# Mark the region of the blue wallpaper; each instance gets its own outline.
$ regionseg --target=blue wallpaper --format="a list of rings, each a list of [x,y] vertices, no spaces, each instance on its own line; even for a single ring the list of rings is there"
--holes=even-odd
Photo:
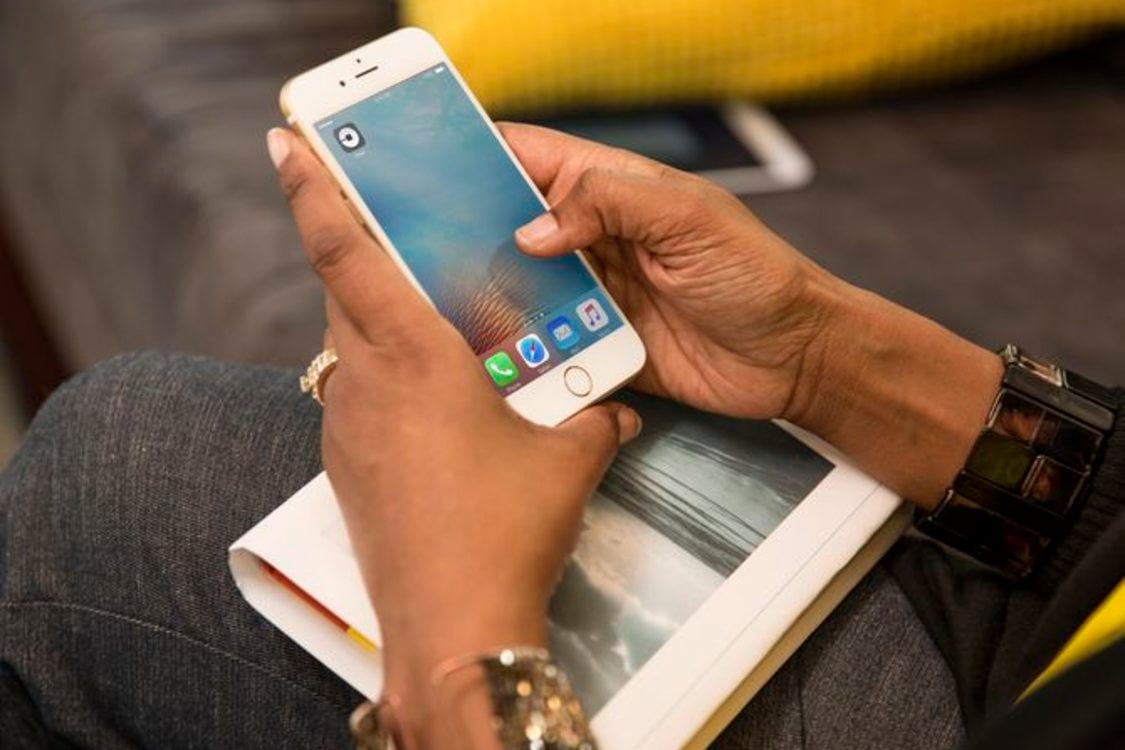
[[[543,208],[447,67],[440,65],[344,110],[317,125],[345,172],[438,309],[463,333],[476,353],[482,354],[525,330],[555,309],[595,287],[595,282],[577,258],[531,259],[518,251],[512,237],[514,230],[542,212]],[[359,131],[364,145],[347,150],[334,135],[349,124]]]

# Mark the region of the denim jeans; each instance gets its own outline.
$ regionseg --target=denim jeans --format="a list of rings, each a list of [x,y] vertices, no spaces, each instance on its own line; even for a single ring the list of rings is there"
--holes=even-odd
[[[319,472],[320,408],[296,390],[296,373],[230,365],[175,355],[143,354],[116,358],[65,384],[44,406],[0,480],[0,729],[0,747],[22,747],[51,735],[84,748],[346,748],[345,717],[361,697],[245,605],[228,572],[226,546]],[[954,686],[947,668],[891,576],[878,567],[765,687],[715,745],[722,748],[952,748],[964,738]]]

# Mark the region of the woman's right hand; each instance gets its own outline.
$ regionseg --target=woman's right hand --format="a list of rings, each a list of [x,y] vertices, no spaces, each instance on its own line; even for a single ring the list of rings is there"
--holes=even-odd
[[[535,182],[544,190],[553,209],[515,234],[520,248],[531,255],[555,256],[583,247],[650,352],[647,365],[634,385],[708,411],[753,418],[787,417],[797,405],[798,383],[813,343],[820,334],[836,281],[761,224],[735,197],[704,179],[659,164],[643,157],[533,126],[505,125],[502,132]]]
[[[736,198],[710,182],[629,153],[541,128],[506,124],[503,134],[529,173],[547,195],[552,209],[515,233],[520,248],[531,255],[552,256],[583,248],[644,342],[650,356],[634,386],[702,409],[737,417],[786,419],[833,443],[872,475],[905,497],[931,508],[944,494],[979,433],[997,389],[1002,369],[998,357],[912,312],[833,277],[768,230]]]

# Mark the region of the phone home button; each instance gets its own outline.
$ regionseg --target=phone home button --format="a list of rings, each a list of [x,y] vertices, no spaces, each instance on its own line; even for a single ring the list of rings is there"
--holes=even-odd
[[[564,372],[564,383],[566,387],[574,396],[581,397],[587,396],[591,393],[593,384],[591,377],[587,371],[583,368],[578,366],[570,366]]]

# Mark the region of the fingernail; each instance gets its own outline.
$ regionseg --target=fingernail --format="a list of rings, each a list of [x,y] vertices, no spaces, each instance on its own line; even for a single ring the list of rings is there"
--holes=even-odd
[[[643,425],[642,420],[638,413],[629,408],[623,408],[618,411],[617,416],[621,443],[623,444],[637,437],[640,433]]]
[[[534,246],[540,245],[560,228],[557,219],[553,213],[548,212],[541,215],[517,230],[519,236],[525,243]]]
[[[289,135],[286,131],[281,128],[272,128],[267,135],[267,145],[269,154],[275,168],[280,168],[289,155],[291,150]]]

